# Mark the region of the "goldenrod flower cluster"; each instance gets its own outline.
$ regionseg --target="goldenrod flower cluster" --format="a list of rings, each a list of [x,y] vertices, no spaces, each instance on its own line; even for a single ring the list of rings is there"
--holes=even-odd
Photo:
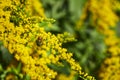
[[[54,64],[58,65],[63,64],[59,61],[62,60],[64,60],[68,62],[70,65],[72,70],[73,70],[79,73],[80,76],[84,78],[82,79],[94,80],[94,78],[85,73],[81,71],[81,67],[75,61],[72,57],[72,53],[68,53],[67,50],[68,49],[62,48],[62,42],[64,42],[74,40],[74,38],[64,38],[66,37],[66,33],[64,34],[60,34],[56,36],[52,34],[49,32],[45,32],[44,28],[41,28],[40,25],[41,21],[48,20],[44,18],[43,9],[41,8],[41,4],[38,4],[38,0],[14,0],[1,0],[0,3],[0,41],[2,41],[4,45],[15,58],[18,61],[22,63],[22,73],[30,75],[31,79],[32,80],[48,80],[55,79],[58,73],[47,66],[50,64]],[[59,39],[62,38],[64,39]]]
[[[113,5],[112,6],[113,10],[120,10],[120,1],[118,0],[111,0],[111,1]]]
[[[27,13],[27,14],[35,16],[38,16],[45,17],[44,10],[42,7],[42,5],[39,0],[30,0],[25,3],[28,5],[25,5],[25,9]],[[24,0],[23,1],[24,3]]]
[[[120,6],[118,5],[120,4],[117,0],[113,1],[115,0],[89,0],[86,5],[83,11],[83,14],[81,18],[80,19],[80,23],[79,21],[78,26],[81,26],[85,20],[86,18],[90,17],[91,25],[95,26],[99,31],[105,35],[105,43],[107,46],[107,55],[109,55],[107,59],[104,62],[101,68],[99,76],[101,80],[120,80],[120,75],[119,77],[120,73],[120,45],[119,47],[120,41],[118,40],[120,40],[116,35],[115,28],[116,24],[119,20],[119,17],[115,14],[114,10],[119,9]]]
[[[90,17],[90,20],[92,25],[97,27],[98,28],[100,29],[98,30],[102,30],[110,28],[108,27],[110,26],[114,27],[116,23],[117,20],[118,22],[118,17],[114,14],[113,9],[111,5],[112,5],[111,0],[89,0],[86,4],[83,10],[83,14],[80,19],[80,23],[79,21],[78,26],[80,25],[81,26],[85,20],[86,18]],[[104,4],[106,5],[103,5]]]
[[[119,47],[120,43],[120,38],[117,37],[116,34],[115,30],[113,28],[112,30],[110,26],[109,29],[105,30],[103,30],[104,35],[106,36],[105,41],[106,45],[108,46],[108,50],[107,51],[108,57],[104,62],[101,67],[101,70],[99,75],[102,80],[119,80],[120,78],[119,74],[120,76],[120,55],[119,57],[120,53],[120,45]]]

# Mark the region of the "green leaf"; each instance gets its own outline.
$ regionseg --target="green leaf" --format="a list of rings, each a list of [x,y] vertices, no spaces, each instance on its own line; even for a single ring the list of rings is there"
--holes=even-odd
[[[11,70],[11,72],[17,75],[18,75],[18,72],[16,68],[12,67]]]
[[[0,41],[0,46],[4,44],[2,43],[4,42]]]
[[[31,80],[30,76],[27,74],[25,76],[24,74],[23,80]]]
[[[73,0],[69,0],[69,9],[72,14],[77,15],[73,17],[77,17],[80,18],[78,17],[82,14],[82,10],[87,0],[74,0],[76,1]]]
[[[64,66],[62,66],[55,64],[48,64],[48,67],[58,72],[58,73],[62,73],[68,75],[70,75],[70,69],[68,65],[68,63],[63,60],[62,61],[62,62]]]
[[[12,61],[13,57],[12,53],[11,55],[10,53],[7,48],[6,49],[3,45],[1,46],[0,47],[1,54],[2,60],[3,62],[4,60],[4,64],[7,65]]]
[[[0,66],[0,72],[4,71],[3,70],[1,63]]]
[[[20,73],[22,65],[22,63],[20,61],[17,67],[17,72]]]

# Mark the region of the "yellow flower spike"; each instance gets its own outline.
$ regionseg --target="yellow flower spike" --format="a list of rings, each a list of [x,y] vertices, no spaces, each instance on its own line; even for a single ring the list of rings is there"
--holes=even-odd
[[[102,27],[102,30],[107,29],[108,29],[108,26],[110,26],[114,27],[117,21],[118,21],[118,17],[116,15],[113,11],[111,6],[112,4],[112,0],[99,0],[101,1],[95,0],[89,0],[86,4],[86,5],[83,12],[83,16],[86,15],[87,15],[87,11],[91,12],[92,16],[92,18],[91,18],[93,23],[90,23],[95,25],[93,26],[99,26],[100,30]],[[85,16],[82,20],[81,18],[80,21],[78,23],[80,22],[81,23],[82,21],[83,23],[86,18]],[[104,2],[105,5],[103,5]],[[79,27],[81,27],[80,25]],[[110,14],[107,14],[108,13]]]
[[[111,0],[113,4],[112,7],[114,10],[120,10],[120,1],[118,0]]]
[[[0,3],[0,11],[1,10],[0,14],[5,15],[6,17],[6,19],[0,18],[0,22],[1,22],[0,26],[3,26],[0,28],[2,32],[0,34],[0,40],[2,40],[4,44],[5,47],[9,50],[11,54],[13,54],[16,60],[21,62],[22,64],[22,73],[24,74],[28,74],[31,78],[31,80],[38,80],[36,79],[45,80],[50,80],[55,79],[58,73],[47,66],[47,65],[52,63],[57,64],[57,65],[61,63],[64,66],[60,61],[61,60],[66,60],[71,66],[74,71],[81,72],[81,67],[75,61],[72,57],[72,53],[67,53],[67,49],[61,47],[63,42],[71,41],[75,39],[68,34],[69,33],[60,34],[57,36],[54,35],[49,32],[48,33],[44,31],[44,28],[39,27],[38,23],[44,20],[44,21],[48,21],[49,23],[53,21],[51,18],[51,20],[39,17],[40,16],[44,16],[42,13],[43,9],[41,8],[41,4],[36,3],[38,4],[36,5],[31,3],[30,1],[26,0],[25,4],[21,4],[20,0],[8,0],[8,2],[9,4],[6,4],[7,2],[1,1],[2,3]],[[3,9],[3,8],[7,6],[8,6],[12,9],[10,11],[6,13]],[[39,1],[30,0],[35,3]],[[18,10],[19,8],[22,9],[24,9],[24,11],[20,10]],[[17,4],[13,4],[11,3],[12,1]],[[82,75],[86,74],[84,73],[80,76],[85,77]],[[10,17],[12,17],[14,18],[10,20]],[[18,18],[20,18],[21,19],[17,21]],[[14,14],[9,14],[11,13],[16,13]],[[32,9],[30,8],[27,7],[32,7]],[[18,9],[18,5],[20,6]],[[2,4],[4,5],[1,6],[1,4]],[[40,8],[41,10],[39,10]],[[35,13],[34,11],[35,9]],[[38,12],[40,11],[40,13]],[[39,38],[40,36],[40,40]]]
[[[120,66],[120,62],[117,60],[117,56],[118,58],[120,54],[119,51],[120,48],[119,43],[120,45],[119,39],[116,35],[115,28],[116,28],[116,24],[119,20],[119,18],[116,14],[115,11],[119,10],[119,6],[118,6],[120,2],[118,1],[120,0],[89,0],[86,4],[84,10],[83,9],[83,14],[81,18],[80,19],[80,20],[77,25],[77,28],[80,28],[84,22],[84,21],[87,17],[88,13],[86,12],[90,12],[92,16],[90,16],[91,20],[91,25],[96,27],[99,31],[105,35],[105,44],[106,44],[108,49],[107,50],[109,56],[104,62],[101,67],[100,78],[102,80],[118,80],[120,79],[119,74],[118,72],[114,73],[115,71],[119,71],[119,68],[118,63]],[[103,4],[104,2],[104,6]]]
[[[113,74],[113,72],[116,72],[114,70],[118,69],[118,65],[115,65],[120,63],[117,61],[114,61],[114,65],[113,67],[111,63],[113,59],[116,59],[117,60],[117,56],[120,54],[118,50],[120,49],[120,47],[117,45],[120,44],[119,40],[116,36],[116,34],[114,30],[110,28],[114,28],[115,27],[117,22],[118,22],[118,17],[113,10],[114,9],[116,9],[112,7],[116,5],[113,5],[116,0],[99,0],[101,1],[97,0],[89,0],[87,4],[88,8],[87,6],[86,10],[88,9],[92,14],[92,21],[94,24],[94,26],[98,26],[98,31],[99,29],[101,33],[102,32],[105,36],[105,42],[108,47],[108,51],[111,57],[109,59],[109,57],[105,60],[104,64],[101,68],[101,71],[103,72],[100,73],[101,80],[108,80],[112,79],[111,80],[115,79],[116,80],[120,78],[118,78],[119,74]],[[109,15],[107,14],[108,12],[109,14]],[[113,68],[117,67],[116,68],[116,69]],[[106,65],[107,65],[107,67],[105,66]],[[103,4],[104,2],[104,6]],[[86,12],[85,14],[87,14]],[[104,66],[105,68],[103,68]],[[112,71],[111,69],[112,67]]]

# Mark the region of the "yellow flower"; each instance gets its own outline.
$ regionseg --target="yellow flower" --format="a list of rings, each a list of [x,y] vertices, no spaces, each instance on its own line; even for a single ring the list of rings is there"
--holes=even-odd
[[[104,39],[106,46],[107,44],[107,52],[106,52],[109,56],[107,57],[102,65],[100,72],[100,79],[103,80],[118,80],[120,79],[119,75],[120,75],[119,71],[120,73],[120,66],[117,65],[120,65],[120,58],[118,61],[118,58],[120,54],[120,46],[119,46],[120,44],[119,39],[116,35],[115,29],[116,25],[116,24],[119,20],[119,17],[116,15],[115,10],[120,10],[120,2],[117,0],[88,0],[88,2],[86,4],[84,9],[83,10],[83,14],[81,18],[80,19],[80,20],[77,25],[77,28],[80,28],[83,24],[85,20],[89,14],[87,13],[89,12],[91,13],[90,17],[91,23],[91,25],[96,27],[101,33],[105,35],[105,41]],[[74,66],[73,68],[75,68]]]
[[[0,28],[2,31],[0,34],[0,40],[3,41],[4,45],[10,52],[15,58],[18,61],[22,63],[22,73],[30,75],[31,79],[32,80],[39,80],[37,79],[46,80],[50,80],[55,79],[58,73],[47,66],[48,64],[52,64],[53,63],[57,65],[62,64],[60,61],[61,60],[65,60],[70,64],[72,69],[77,72],[81,72],[81,68],[79,64],[78,65],[72,57],[72,54],[67,52],[67,49],[63,48],[62,47],[62,43],[65,42],[74,40],[76,40],[67,33],[61,34],[60,34],[57,36],[54,35],[49,32],[45,32],[44,28],[40,28],[42,27],[37,24],[44,20],[48,20],[44,18],[43,9],[41,8],[41,4],[38,3],[38,0],[26,0],[22,2],[20,1],[22,0],[5,0],[9,2],[8,6],[4,0],[0,2],[0,10],[3,12],[0,12],[0,14],[5,15],[6,17],[6,19],[0,18],[0,20],[2,24],[0,24]],[[80,74],[78,75],[80,75],[91,80],[93,79],[88,78],[89,76],[84,73]],[[7,12],[3,10],[6,6],[10,7],[11,9]],[[33,8],[28,8],[28,7],[32,7]],[[32,3],[33,1],[33,5]],[[41,17],[42,15],[42,19]]]

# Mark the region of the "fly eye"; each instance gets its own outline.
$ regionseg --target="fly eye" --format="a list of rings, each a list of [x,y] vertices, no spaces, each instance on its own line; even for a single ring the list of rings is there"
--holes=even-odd
[[[43,38],[39,37],[38,38],[36,41],[37,46],[41,46],[42,44],[42,39]]]

